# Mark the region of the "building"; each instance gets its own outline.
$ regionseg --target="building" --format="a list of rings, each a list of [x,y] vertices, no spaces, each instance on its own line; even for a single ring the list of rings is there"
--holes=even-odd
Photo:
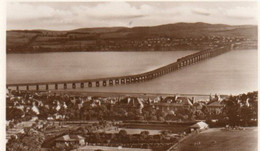
[[[215,101],[211,101],[207,104],[207,108],[210,113],[214,113],[219,114],[221,113],[223,108],[224,108],[224,104],[220,101],[214,100]]]
[[[166,112],[169,111],[176,111],[180,109],[190,108],[193,104],[192,105],[192,100],[186,97],[166,97],[164,100],[158,103],[154,103],[153,106],[155,108],[158,110],[161,110]]]
[[[63,146],[74,145],[78,145],[80,146],[85,145],[85,138],[79,135],[72,135],[68,134],[63,136],[57,138],[57,139],[54,140],[55,144],[56,147],[58,148]]]

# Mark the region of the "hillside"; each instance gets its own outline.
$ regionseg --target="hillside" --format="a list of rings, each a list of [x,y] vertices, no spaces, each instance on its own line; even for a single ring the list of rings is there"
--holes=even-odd
[[[82,28],[73,30],[65,31],[35,30],[19,30],[7,31],[7,53],[20,53],[55,52],[78,51],[152,51],[171,50],[204,49],[232,41],[241,41],[245,42],[246,47],[256,47],[257,43],[257,26],[248,25],[238,26],[233,26],[221,24],[210,24],[198,22],[199,23],[179,23],[148,27],[135,27],[131,28],[123,27],[88,28]]]

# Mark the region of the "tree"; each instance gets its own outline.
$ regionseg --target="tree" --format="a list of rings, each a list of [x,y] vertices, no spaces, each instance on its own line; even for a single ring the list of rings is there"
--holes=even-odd
[[[22,110],[15,108],[8,108],[7,106],[6,111],[6,120],[19,119],[21,118],[23,114],[24,114]]]
[[[245,106],[244,105],[241,109],[241,118],[243,121],[244,126],[248,126],[248,124],[252,118],[253,116],[253,112],[252,108]]]
[[[127,136],[127,134],[126,130],[120,130],[119,133],[120,136],[123,137]]]
[[[13,140],[14,139],[9,140],[6,145],[6,150],[9,151],[40,151],[41,149],[41,145],[44,141],[45,139],[44,134],[38,131],[36,131],[32,129],[26,129],[24,134],[19,135],[17,139]]]
[[[228,100],[225,100],[225,106],[223,110],[226,116],[228,117],[229,123],[232,126],[238,126],[240,122],[240,104],[238,102],[238,98],[234,96],[230,96]]]
[[[140,138],[143,142],[144,141],[149,137],[149,131],[142,131],[140,134]]]
[[[128,143],[130,139],[129,135],[127,134],[126,130],[120,130],[118,134],[119,134],[119,141],[123,143]]]

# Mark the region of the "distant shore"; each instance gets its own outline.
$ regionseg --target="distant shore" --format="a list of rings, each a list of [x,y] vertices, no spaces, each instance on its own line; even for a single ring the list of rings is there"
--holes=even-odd
[[[30,53],[53,52],[90,52],[119,51],[165,51],[188,50],[201,50],[213,48],[225,45],[231,42],[241,42],[243,48],[253,48],[257,47],[257,26],[249,26],[245,25],[241,26],[237,26],[213,24],[201,23],[180,23],[146,27],[123,28],[88,28],[78,29],[71,31],[59,31],[37,30],[19,30],[7,31],[7,38],[6,53]]]
[[[110,50],[106,51],[102,50],[88,51],[73,50],[63,51],[57,51],[47,50],[49,51],[43,50],[32,51],[30,50],[26,50],[18,51],[20,50],[14,51],[10,51],[12,52],[8,51],[5,53],[9,54],[30,54],[47,53],[62,53],[69,52],[69,53],[73,52],[77,53],[78,52],[161,52],[159,51],[163,52],[178,51],[200,51],[200,50],[184,49],[174,49],[154,50],[150,49],[142,50],[126,49],[122,50]],[[203,50],[202,48],[201,50]]]

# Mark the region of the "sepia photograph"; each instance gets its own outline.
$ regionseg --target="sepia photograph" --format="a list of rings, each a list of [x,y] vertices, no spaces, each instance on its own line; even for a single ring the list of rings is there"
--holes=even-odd
[[[5,65],[6,75],[4,92],[5,106],[5,125],[5,151],[12,151],[258,151],[258,1],[123,1],[119,1],[83,1],[79,2],[67,1],[5,1],[5,48],[3,52],[6,57]]]

